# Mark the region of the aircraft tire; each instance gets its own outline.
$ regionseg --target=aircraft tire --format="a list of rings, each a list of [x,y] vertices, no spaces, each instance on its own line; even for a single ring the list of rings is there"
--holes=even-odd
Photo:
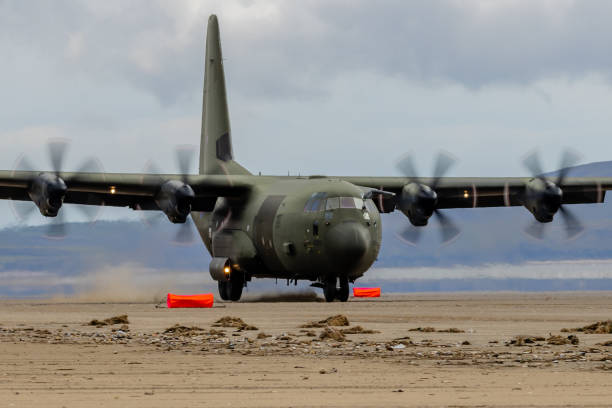
[[[227,286],[228,282],[218,281],[218,288],[219,294],[222,300],[226,301],[229,300]]]
[[[232,301],[236,301],[240,300],[242,293],[244,285],[244,277],[237,274],[231,278],[229,282],[227,282],[227,292],[228,299]]]
[[[326,302],[333,302],[336,298],[337,289],[336,288],[336,279],[334,278],[332,279],[326,280],[325,285],[323,289]]]
[[[349,283],[347,278],[345,277],[340,277],[340,285],[339,289],[336,294],[337,299],[341,301],[341,302],[345,302],[348,300],[349,296]]]

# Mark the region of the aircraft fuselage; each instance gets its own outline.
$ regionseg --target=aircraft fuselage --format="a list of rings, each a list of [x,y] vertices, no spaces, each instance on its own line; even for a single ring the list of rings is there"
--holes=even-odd
[[[227,257],[231,262],[233,269],[243,272],[247,281],[252,277],[266,277],[318,281],[339,277],[353,281],[362,275],[376,259],[381,243],[381,225],[380,216],[373,202],[361,199],[363,192],[351,183],[327,178],[298,178],[290,180],[266,183],[256,186],[246,198],[242,200],[219,198],[213,211],[209,213],[193,213],[193,219],[208,250],[213,258]]]

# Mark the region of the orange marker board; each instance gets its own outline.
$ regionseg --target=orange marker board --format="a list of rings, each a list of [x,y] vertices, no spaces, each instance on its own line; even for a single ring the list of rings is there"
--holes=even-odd
[[[168,293],[167,296],[167,308],[211,308],[214,302],[214,298],[213,294],[205,294],[187,295],[185,296]]]
[[[358,288],[354,287],[353,290],[353,296],[356,297],[380,297],[381,292],[381,288]]]

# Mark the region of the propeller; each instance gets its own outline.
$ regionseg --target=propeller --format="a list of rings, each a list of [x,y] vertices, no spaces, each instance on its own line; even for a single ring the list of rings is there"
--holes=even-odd
[[[435,190],[438,185],[440,180],[457,161],[455,157],[449,153],[444,151],[440,151],[437,156],[434,165],[432,180],[430,187]],[[397,162],[397,168],[412,182],[420,183],[417,171],[415,169],[414,161],[411,154],[406,154]]]
[[[188,176],[193,167],[194,159],[196,157],[195,152],[195,147],[191,145],[182,145],[177,147],[176,154],[179,170],[181,174],[181,181],[186,184],[189,184]],[[189,245],[193,243],[195,238],[193,221],[188,218],[186,222],[180,225],[173,242],[178,245]]]
[[[176,158],[179,171],[181,175],[181,181],[186,184],[190,184],[188,182],[189,174],[192,169],[195,156],[196,150],[195,146],[191,145],[179,145],[176,149]]]
[[[144,184],[159,184],[163,183],[163,178],[160,176],[161,172],[155,163],[149,160],[145,164],[142,171],[143,175],[141,183]],[[137,204],[136,207],[142,222],[149,227],[155,226],[163,220],[164,216],[163,212],[157,211],[147,211],[147,208],[142,208],[140,204]]]
[[[55,239],[60,239],[64,238],[67,234],[67,227],[66,227],[64,211],[60,211],[56,217],[48,224],[46,231],[44,235],[46,238]]]
[[[580,155],[572,149],[566,149],[562,154],[556,178],[554,184],[563,191],[563,184],[572,168],[580,161]],[[575,214],[568,208],[560,203],[558,210],[562,218],[567,239],[573,239],[582,232],[584,228],[581,222]],[[524,166],[528,169],[532,176],[545,182],[548,181],[542,170],[540,156],[538,151],[533,151],[526,156],[523,161]],[[537,239],[543,239],[545,224],[536,220],[524,230],[527,234]]]
[[[36,205],[31,201],[19,201],[11,199],[9,200],[9,204],[15,216],[20,222],[24,222],[28,220],[31,216],[37,209]],[[33,171],[33,166],[24,154],[21,154],[16,161],[13,167],[13,173],[20,171]]]
[[[52,168],[53,171],[58,177],[63,167],[63,164],[66,153],[69,146],[69,142],[64,139],[52,139],[48,141],[47,147]]]
[[[180,175],[180,181],[189,185],[189,175],[194,163],[196,150],[195,146],[189,145],[181,145],[176,148],[176,162]],[[195,241],[194,226],[193,221],[188,218],[185,223],[178,224],[178,229],[172,241],[175,245],[190,245]],[[166,180],[159,176],[160,172],[157,166],[153,163],[148,161],[144,169],[143,184],[146,178],[146,180],[161,184]],[[149,226],[157,225],[164,217],[164,213],[159,211],[143,211],[141,214],[142,221]]]
[[[461,232],[460,228],[446,215],[442,212],[435,209],[434,213],[437,217],[438,223],[440,227],[441,240],[442,244],[447,244],[454,240]],[[401,240],[411,245],[416,245],[420,240],[422,236],[423,227],[410,224],[397,234]]]
[[[66,139],[50,139],[47,143],[47,150],[52,171],[55,176],[59,177],[62,170],[64,161],[70,142]],[[44,236],[48,238],[52,238],[56,239],[65,237],[67,230],[64,211],[60,210],[48,225]],[[11,200],[10,204],[17,218],[22,222],[26,222],[37,209],[36,205],[31,201]],[[100,161],[93,157],[85,160],[80,166],[77,171],[91,173],[103,173],[103,169]],[[75,207],[80,211],[89,222],[94,222],[101,210],[100,206],[76,205]],[[34,171],[34,168],[29,160],[22,154],[15,164],[13,172],[20,171]]]
[[[561,187],[572,167],[578,164],[581,159],[580,154],[571,149],[566,149],[563,151],[555,184]],[[542,168],[539,152],[535,149],[523,159],[523,163],[533,177],[545,179]]]
[[[407,154],[398,162],[397,167],[415,186],[411,186],[410,199],[414,202],[420,200],[424,219],[421,219],[417,226],[413,225],[414,221],[411,217],[411,224],[398,234],[399,238],[408,243],[414,245],[420,240],[422,232],[422,227],[426,224],[429,217],[435,215],[440,226],[442,244],[448,243],[460,234],[460,230],[448,215],[445,214],[436,208],[437,202],[437,195],[435,190],[438,186],[441,179],[455,163],[456,159],[449,153],[442,151],[438,153],[434,164],[433,175],[429,185],[423,184],[417,174],[412,156]]]

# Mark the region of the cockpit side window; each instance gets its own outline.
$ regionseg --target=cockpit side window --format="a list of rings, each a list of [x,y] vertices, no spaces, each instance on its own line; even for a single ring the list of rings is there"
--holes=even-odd
[[[328,194],[321,192],[317,193],[314,193],[311,197],[307,202],[304,208],[304,212],[315,212],[321,210],[325,208],[325,198]]]
[[[311,202],[311,204],[308,210],[310,212],[315,212],[319,210],[321,202],[321,199],[317,197],[318,198],[314,198]]]
[[[367,207],[368,212],[373,213],[377,213],[378,211],[378,210],[374,202],[370,199],[369,199],[365,201],[366,209]]]

